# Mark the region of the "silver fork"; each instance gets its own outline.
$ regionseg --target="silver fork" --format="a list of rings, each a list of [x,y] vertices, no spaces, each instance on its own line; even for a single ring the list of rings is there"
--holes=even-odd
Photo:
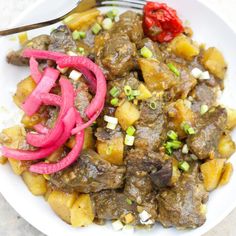
[[[85,11],[95,7],[112,7],[114,6],[128,8],[139,10],[142,10],[146,2],[145,0],[82,0],[77,3],[77,4],[72,10],[62,16],[59,17],[51,20],[46,21],[18,27],[4,30],[1,30],[0,33],[1,36],[13,34],[25,31],[27,31],[51,25],[58,22],[63,20],[71,14],[77,12],[77,13]]]

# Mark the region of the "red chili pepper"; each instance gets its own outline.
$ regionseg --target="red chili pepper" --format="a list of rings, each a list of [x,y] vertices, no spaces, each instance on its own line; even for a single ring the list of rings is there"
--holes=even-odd
[[[177,15],[176,10],[173,9],[169,7],[164,3],[152,2],[147,2],[147,3],[144,8],[144,12],[143,27],[145,34],[149,37],[154,41],[157,41],[161,43],[170,41],[178,35],[184,31],[184,28],[181,21]]]

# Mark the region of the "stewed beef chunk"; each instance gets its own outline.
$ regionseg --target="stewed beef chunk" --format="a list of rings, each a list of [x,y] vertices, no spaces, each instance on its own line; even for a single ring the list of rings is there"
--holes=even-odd
[[[200,175],[198,165],[195,165],[191,171],[187,173],[183,173],[178,181],[175,186],[171,188],[161,189],[157,197],[158,201],[158,219],[164,227],[174,227],[183,229],[186,228],[195,228],[201,226],[205,222],[206,218],[205,204],[208,199],[208,194],[204,188],[202,180],[200,179]]]
[[[62,171],[58,172],[51,177],[50,181],[54,187],[66,192],[72,192],[74,191],[83,193],[98,192],[105,189],[116,189],[122,187],[124,179],[125,171],[125,167],[111,164],[100,157],[95,151],[91,150],[84,150],[74,165]]]
[[[208,158],[211,153],[212,155],[212,152],[217,155],[217,150],[218,144],[226,126],[227,117],[227,113],[225,108],[219,107],[215,107],[217,108],[214,108],[209,111],[198,120],[196,130],[196,134],[190,135],[187,141],[187,142],[190,149],[199,159],[204,159]]]

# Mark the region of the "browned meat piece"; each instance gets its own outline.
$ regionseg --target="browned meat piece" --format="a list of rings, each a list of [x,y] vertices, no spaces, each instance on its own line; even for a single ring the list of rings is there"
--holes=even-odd
[[[144,35],[143,31],[142,22],[142,16],[132,11],[126,11],[125,13],[121,14],[119,20],[114,26],[111,33],[123,33],[127,34],[132,42],[137,43],[141,41]]]
[[[113,80],[109,81],[108,82],[108,89],[109,91],[112,87],[116,87],[119,91],[121,95],[122,92],[124,92],[124,88],[126,85],[130,86],[133,90],[137,89],[140,84],[140,80],[139,82],[137,73],[131,72],[126,76],[121,78],[117,78]]]
[[[177,84],[172,87],[169,92],[168,96],[172,99],[176,100],[177,99],[186,99],[192,89],[196,86],[197,82],[197,80],[193,77],[188,69],[182,65],[178,67],[178,69],[180,72],[180,77],[175,79],[179,80],[178,81]]]
[[[114,130],[109,129],[105,128],[100,128],[102,127],[97,128],[95,135],[97,139],[97,140],[102,141],[112,140],[114,138],[122,136],[122,134],[121,130],[119,126],[116,126],[118,127]]]
[[[136,43],[139,43],[137,44],[137,48],[140,49],[145,46],[150,50],[151,50],[152,54],[153,54],[152,57],[153,58],[157,59],[158,61],[162,61],[162,52],[161,52],[157,43],[152,41],[152,40],[148,38],[145,38],[141,41]]]
[[[205,222],[206,218],[205,205],[203,205],[208,199],[208,194],[204,188],[202,180],[200,180],[198,166],[196,165],[191,172],[182,174],[179,180],[174,187],[170,188],[162,189],[158,195],[158,219],[164,227],[174,227],[182,229],[189,228],[193,228],[201,226]]]
[[[98,192],[105,189],[116,189],[122,187],[124,179],[125,167],[113,165],[101,158],[97,153],[92,150],[84,150],[75,164],[68,168],[53,175],[50,180],[53,186],[65,192],[74,192],[74,191],[83,193]]]
[[[137,52],[136,53],[136,48],[134,43],[130,42],[129,37],[125,34],[113,34],[105,43],[104,47],[101,50],[99,54],[96,59],[97,64],[101,66],[102,67],[105,74],[110,79],[114,77],[122,77],[128,74],[135,66],[135,60]]]
[[[49,46],[49,50],[51,51],[55,51],[64,53],[68,51],[76,51],[76,49],[77,47],[75,42],[72,37],[70,29],[65,25],[61,25],[56,29],[51,32],[51,37],[50,35],[51,40],[51,44]]]
[[[207,107],[211,107],[215,105],[216,105],[217,95],[216,89],[215,87],[211,87],[207,85],[204,83],[199,83],[195,88],[193,94],[194,99],[192,107],[193,111],[198,112],[200,111],[200,108],[202,104],[209,106]]]
[[[164,157],[160,154],[151,151],[147,152],[141,149],[132,149],[126,157],[126,161],[127,169],[126,178],[125,193],[133,200],[140,204],[144,202],[149,202],[146,200],[153,199],[153,191],[154,191],[153,187],[158,188],[166,186],[170,183],[171,178],[172,174],[172,165],[170,160],[164,160]]]
[[[131,202],[130,201],[124,193],[119,192],[112,190],[106,190],[98,193],[92,194],[92,198],[94,202],[95,208],[95,214],[97,218],[102,219],[111,220],[118,219],[122,219],[123,216],[131,212],[135,219],[137,216],[136,204]]]
[[[85,82],[84,82],[82,78],[80,79],[75,84],[75,85],[77,92],[75,100],[75,106],[80,113],[83,119],[84,118],[85,120],[86,116],[85,111],[88,106],[89,105],[92,98],[92,97],[89,92],[88,87]]]
[[[137,132],[136,130],[135,147],[137,147],[143,149],[148,149],[157,150],[158,147],[163,139],[165,132],[166,119],[164,114],[163,111],[163,105],[162,103],[157,101],[157,108],[154,110],[149,107],[149,103],[147,102],[143,102],[140,107],[141,111],[140,119],[139,120],[136,126]]]
[[[46,35],[40,35],[26,42],[20,50],[16,51],[11,51],[7,56],[7,61],[8,63],[20,66],[23,66],[28,65],[29,60],[28,59],[21,56],[24,49],[29,48],[34,49],[47,50],[50,43],[50,36]]]
[[[198,120],[196,130],[196,134],[189,136],[187,142],[190,149],[199,159],[204,159],[208,158],[210,154],[217,154],[217,149],[220,138],[222,135],[226,127],[227,115],[226,109],[220,107],[216,107],[209,111]]]

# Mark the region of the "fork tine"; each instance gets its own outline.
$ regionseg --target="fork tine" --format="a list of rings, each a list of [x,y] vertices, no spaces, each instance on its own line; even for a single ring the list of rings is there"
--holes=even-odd
[[[119,1],[106,0],[101,2],[100,1],[99,6],[105,7],[104,6],[110,7],[113,6],[128,8],[130,8],[140,10],[144,9],[143,8],[143,5],[135,4],[137,3],[126,2],[122,1],[122,2],[118,0]]]
[[[139,5],[143,5],[142,6],[146,4],[147,1],[145,0],[117,0],[120,2],[130,3]]]

